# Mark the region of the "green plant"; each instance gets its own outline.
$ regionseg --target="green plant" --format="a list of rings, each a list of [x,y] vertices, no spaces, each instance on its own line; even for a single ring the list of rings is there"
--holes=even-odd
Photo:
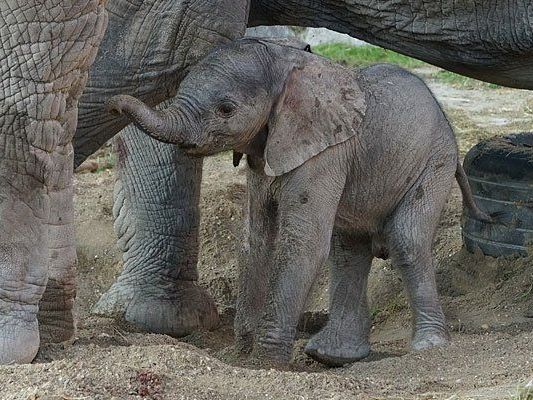
[[[518,389],[518,394],[512,399],[515,400],[533,400],[533,379],[532,381],[523,387],[522,387]]]
[[[438,70],[436,73],[432,74],[432,77],[446,84],[464,89],[474,89],[487,88],[494,89],[501,87],[498,85],[481,81],[467,77],[448,71],[442,70]]]
[[[97,170],[95,171],[98,173],[114,168],[116,164],[116,157],[114,153],[110,152],[109,153],[97,156],[97,162],[99,166]]]
[[[338,62],[344,63],[348,65],[359,66],[366,66],[384,62],[396,64],[406,68],[415,68],[427,65],[426,63],[398,53],[378,47],[369,45],[359,46],[352,46],[347,44],[337,43],[331,44],[323,44],[313,47],[313,52]]]
[[[390,63],[398,65],[408,69],[415,69],[430,65],[427,63],[395,52],[371,45],[355,46],[339,43],[324,44],[313,47],[313,51],[318,54],[344,64],[351,66],[363,67],[378,63]],[[498,85],[484,82],[457,74],[449,71],[439,69],[430,76],[446,84],[464,89],[488,89],[501,88]]]

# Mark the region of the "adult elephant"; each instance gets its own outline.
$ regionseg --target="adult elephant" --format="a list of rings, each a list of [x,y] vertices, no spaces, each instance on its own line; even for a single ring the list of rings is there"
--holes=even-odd
[[[516,0],[455,1],[451,0],[405,0],[385,1],[357,0],[252,0],[249,25],[298,25],[312,27],[324,27],[338,31],[379,46],[385,47],[463,75],[505,86],[524,89],[533,89],[533,6],[531,2]]]
[[[27,1],[19,13],[14,0],[9,0],[0,6],[0,38],[7,44],[14,28],[19,33],[27,48],[1,46],[10,63],[2,63],[2,89],[0,93],[2,146],[0,201],[1,224],[0,233],[0,363],[30,361],[39,345],[36,314],[40,304],[39,319],[41,335],[46,340],[62,341],[73,334],[72,308],[75,257],[72,230],[72,177],[63,166],[70,164],[70,141],[75,123],[71,116],[63,131],[56,127],[57,115],[76,108],[75,100],[84,85],[83,79],[65,86],[76,89],[59,108],[24,95],[25,101],[19,101],[25,83],[37,95],[53,89],[34,85],[49,82],[41,80],[39,74],[46,73],[63,83],[61,73],[51,69],[57,64],[39,62],[51,53],[61,63],[87,67],[92,60],[85,46],[96,49],[100,37],[86,30],[65,46],[53,51],[41,45],[47,41],[28,28],[34,21],[55,29],[65,21],[62,11],[79,4],[97,4],[97,0]],[[153,331],[181,335],[197,328],[216,325],[216,314],[211,300],[195,285],[198,223],[198,187],[201,174],[201,162],[188,160],[174,148],[157,143],[129,127],[119,138],[119,175],[115,208],[116,226],[125,261],[123,274],[96,307],[98,312],[122,317]],[[280,24],[327,27],[473,77],[513,87],[533,88],[533,56],[532,11],[527,2],[495,0],[476,2],[398,0],[394,2],[377,2],[353,0],[252,0],[249,25]],[[118,93],[132,94],[153,106],[171,97],[186,70],[214,45],[242,35],[249,10],[247,1],[115,0],[107,4],[110,17],[109,28],[89,78],[88,87],[81,99],[79,125],[75,139],[76,163],[80,162],[126,125],[126,120],[116,121],[105,114],[102,105],[107,98]],[[38,4],[55,4],[45,18],[32,11]],[[60,149],[43,163],[38,149]],[[32,108],[39,111],[37,122],[31,130]],[[49,179],[62,179],[61,187],[52,186]]]
[[[0,3],[1,78],[0,101],[0,182],[0,364],[32,361],[41,341],[60,342],[72,337],[75,326],[72,310],[75,293],[75,272],[76,258],[74,238],[72,168],[127,125],[126,121],[109,120],[102,106],[106,99],[117,93],[134,93],[153,105],[170,98],[187,70],[214,46],[243,35],[249,11],[249,0],[119,0],[109,1],[104,10],[105,0],[32,0],[23,2],[8,0]],[[180,336],[199,328],[209,328],[217,324],[218,317],[213,301],[195,285],[198,219],[197,202],[202,162],[187,159],[170,147],[136,138],[136,131],[125,131],[118,143],[120,168],[116,210],[119,244],[125,251],[125,272],[100,303],[99,309],[108,314],[120,315],[150,330]]]
[[[205,290],[197,285],[198,226],[199,222],[198,201],[203,161],[186,157],[174,146],[162,144],[145,136],[133,127],[127,127],[115,141],[118,159],[114,214],[118,246],[123,252],[124,269],[119,278],[97,304],[94,311],[99,314],[121,318],[152,332],[162,333],[180,337],[199,329],[209,329],[218,325],[218,314],[214,303]],[[175,0],[116,0],[108,3],[109,27],[91,70],[87,86],[80,100],[78,128],[74,140],[76,166],[129,123],[125,118],[118,121],[107,113],[103,104],[114,95],[122,93],[134,93],[154,106],[173,96],[187,70],[215,46],[243,35],[246,28],[250,0],[213,0],[197,1]]]

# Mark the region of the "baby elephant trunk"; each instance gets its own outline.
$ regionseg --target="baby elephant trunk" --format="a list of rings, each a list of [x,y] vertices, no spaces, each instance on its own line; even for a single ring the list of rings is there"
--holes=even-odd
[[[155,139],[161,142],[175,144],[183,148],[189,148],[196,147],[196,144],[192,142],[186,133],[188,130],[184,125],[184,118],[180,114],[177,108],[172,107],[162,111],[155,110],[150,107],[138,99],[128,95],[118,95],[111,98],[106,104],[108,112],[114,115],[125,115],[146,133]]]

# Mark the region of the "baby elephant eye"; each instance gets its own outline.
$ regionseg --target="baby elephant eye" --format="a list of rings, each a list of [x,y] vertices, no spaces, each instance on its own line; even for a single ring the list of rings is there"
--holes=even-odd
[[[236,110],[236,106],[233,103],[227,102],[220,104],[217,111],[220,116],[227,118],[233,115]]]

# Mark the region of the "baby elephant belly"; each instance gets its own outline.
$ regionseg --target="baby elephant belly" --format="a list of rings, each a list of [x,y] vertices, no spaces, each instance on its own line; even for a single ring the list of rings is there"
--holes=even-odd
[[[351,213],[338,213],[335,222],[335,229],[348,233],[355,239],[371,242],[371,248],[372,256],[378,258],[385,260],[389,258],[389,251],[387,246],[386,239],[383,233],[383,221],[385,218],[376,216],[372,217],[369,215],[365,217]]]

